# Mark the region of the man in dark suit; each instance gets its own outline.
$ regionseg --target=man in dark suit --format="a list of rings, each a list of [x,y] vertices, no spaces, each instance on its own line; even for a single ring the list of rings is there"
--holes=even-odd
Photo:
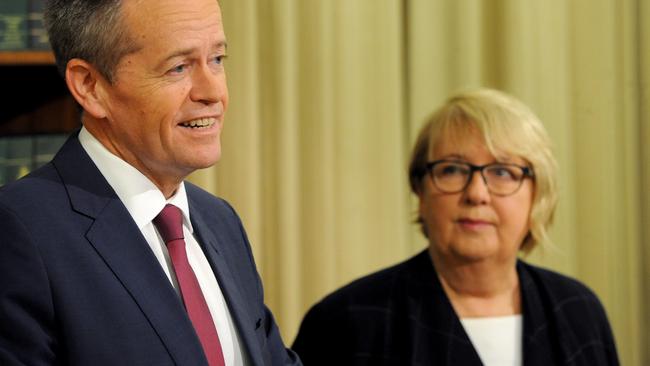
[[[297,356],[285,348],[274,320],[263,301],[263,290],[244,229],[236,213],[227,203],[182,180],[194,170],[211,166],[220,158],[220,134],[229,99],[223,65],[226,46],[219,5],[215,0],[93,0],[51,0],[46,11],[46,22],[57,63],[74,98],[83,109],[83,128],[69,139],[50,164],[0,190],[0,365],[300,365]]]

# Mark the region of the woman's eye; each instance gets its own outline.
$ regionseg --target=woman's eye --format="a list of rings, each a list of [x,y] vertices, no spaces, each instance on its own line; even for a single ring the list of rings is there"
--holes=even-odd
[[[497,177],[501,178],[514,179],[516,175],[512,170],[507,167],[495,167],[490,170],[491,174]]]
[[[459,165],[455,165],[451,164],[452,165],[446,165],[441,167],[440,172],[443,175],[454,175],[465,174],[465,169],[463,169],[463,167]]]

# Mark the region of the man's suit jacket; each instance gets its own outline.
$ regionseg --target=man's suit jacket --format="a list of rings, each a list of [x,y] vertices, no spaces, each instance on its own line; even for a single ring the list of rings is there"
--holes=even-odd
[[[0,365],[188,365],[207,365],[200,343],[180,299],[129,213],[81,146],[77,137],[72,136],[51,162],[22,179],[0,189]],[[246,235],[236,212],[225,202],[186,182],[191,219],[200,244],[216,276],[252,365],[280,365],[300,363],[292,352],[285,349],[272,315],[263,303],[263,291]]]
[[[312,308],[305,317],[293,347],[307,366],[332,365],[451,365],[481,365],[480,359],[444,291],[439,281],[428,252],[424,252],[400,264],[360,279],[333,293]],[[595,295],[583,285],[572,279],[518,261],[517,268],[520,281],[523,305],[523,365],[555,365],[619,365],[611,331],[604,310]]]

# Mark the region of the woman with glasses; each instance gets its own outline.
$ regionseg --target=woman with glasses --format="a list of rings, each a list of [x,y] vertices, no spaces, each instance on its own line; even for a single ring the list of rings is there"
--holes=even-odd
[[[419,200],[418,221],[429,244],[427,250],[404,262],[358,280],[328,296],[308,311],[293,347],[307,365],[619,365],[611,330],[604,309],[594,293],[576,280],[526,263],[517,257],[520,252],[526,253],[548,240],[548,231],[557,202],[556,165],[547,134],[541,122],[525,105],[512,97],[494,90],[481,89],[454,96],[432,115],[419,134],[412,155],[409,170],[410,187]]]

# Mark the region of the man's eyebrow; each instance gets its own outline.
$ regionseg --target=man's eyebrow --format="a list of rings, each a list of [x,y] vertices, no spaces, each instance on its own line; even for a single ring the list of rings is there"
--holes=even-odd
[[[187,56],[195,52],[196,48],[190,47],[191,48],[180,49],[173,52],[163,59],[160,65],[162,66],[170,60],[178,57]],[[211,48],[212,50],[227,49],[227,42],[223,41],[214,44]]]

